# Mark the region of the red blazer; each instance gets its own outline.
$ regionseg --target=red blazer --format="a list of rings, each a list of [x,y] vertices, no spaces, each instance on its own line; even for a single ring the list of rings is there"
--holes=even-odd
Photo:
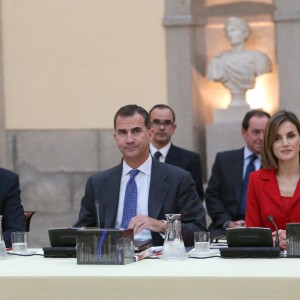
[[[290,204],[288,209],[285,208],[281,198],[278,183],[276,177],[275,170],[270,170],[262,169],[250,174],[247,194],[246,217],[246,227],[264,227],[271,228],[272,231],[276,231],[274,227],[268,219],[268,215],[272,215],[276,224],[279,229],[286,229],[286,223],[300,222],[300,180],[298,183]]]

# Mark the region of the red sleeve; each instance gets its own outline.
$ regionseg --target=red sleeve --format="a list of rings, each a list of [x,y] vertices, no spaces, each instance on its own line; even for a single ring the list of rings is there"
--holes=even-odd
[[[263,227],[263,224],[261,216],[260,207],[259,191],[260,187],[257,180],[259,175],[259,170],[258,172],[254,172],[250,175],[249,179],[247,195],[246,204],[246,226],[249,227]]]

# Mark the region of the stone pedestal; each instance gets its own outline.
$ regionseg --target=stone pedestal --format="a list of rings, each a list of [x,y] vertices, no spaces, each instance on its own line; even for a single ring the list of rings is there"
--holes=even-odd
[[[241,125],[244,115],[251,109],[246,107],[231,107],[227,109],[216,109],[214,112],[214,120],[212,124],[206,124],[206,142],[207,164],[207,169],[208,181],[211,174],[211,171],[217,152],[241,148],[244,146],[244,140],[241,134]]]

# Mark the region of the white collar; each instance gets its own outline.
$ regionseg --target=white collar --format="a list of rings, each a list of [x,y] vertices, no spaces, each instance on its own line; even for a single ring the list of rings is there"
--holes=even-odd
[[[250,157],[248,156],[250,156],[255,153],[251,152],[247,146],[245,146],[244,149],[244,161]],[[261,154],[254,154],[260,159],[261,159]]]
[[[136,169],[140,170],[139,171],[147,175],[151,175],[152,159],[151,155],[149,155],[146,161]],[[132,169],[125,161],[124,159],[123,161],[123,165],[122,176],[127,175]]]
[[[151,155],[154,156],[154,154],[158,151],[163,155],[161,156],[166,157],[168,153],[171,146],[171,142],[168,143],[168,144],[163,147],[159,149],[155,148],[150,142],[149,146]]]

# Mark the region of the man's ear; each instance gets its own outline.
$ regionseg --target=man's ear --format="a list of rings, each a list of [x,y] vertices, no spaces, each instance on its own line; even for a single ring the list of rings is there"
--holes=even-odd
[[[153,139],[154,133],[154,129],[152,128],[151,127],[148,131],[148,133],[151,141]]]
[[[241,133],[243,137],[244,137],[247,132],[242,126],[241,131]]]

